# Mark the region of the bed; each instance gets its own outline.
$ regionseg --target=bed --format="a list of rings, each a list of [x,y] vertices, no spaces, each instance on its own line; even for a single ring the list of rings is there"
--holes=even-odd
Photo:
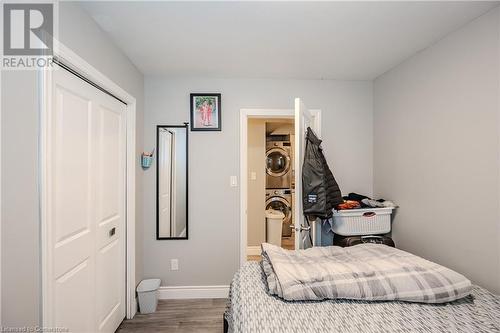
[[[301,332],[464,332],[500,332],[500,297],[494,295],[481,287],[473,286],[471,295],[453,302],[441,304],[426,304],[391,301],[372,302],[347,300],[301,301],[286,301],[276,296],[268,295],[266,276],[259,262],[247,262],[235,275],[231,284],[229,301],[224,316],[224,331],[233,333],[274,332],[286,333]]]

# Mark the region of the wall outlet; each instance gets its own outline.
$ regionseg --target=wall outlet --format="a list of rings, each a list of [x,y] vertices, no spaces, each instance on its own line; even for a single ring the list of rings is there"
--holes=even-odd
[[[172,271],[180,269],[179,268],[179,263],[178,259],[171,259],[171,269]]]

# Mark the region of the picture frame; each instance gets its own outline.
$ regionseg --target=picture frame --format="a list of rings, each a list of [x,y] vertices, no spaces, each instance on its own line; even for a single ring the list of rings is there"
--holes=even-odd
[[[190,117],[191,131],[221,131],[221,93],[190,93]]]

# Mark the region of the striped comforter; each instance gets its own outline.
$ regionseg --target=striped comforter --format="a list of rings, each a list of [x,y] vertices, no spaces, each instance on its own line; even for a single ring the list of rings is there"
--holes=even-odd
[[[326,247],[316,247],[305,250],[290,251],[264,242],[262,246],[262,266],[265,273],[270,294],[292,301],[305,300],[345,299],[379,301],[384,300],[394,300],[427,303],[441,303],[453,301],[469,295],[472,289],[471,282],[460,274],[442,266],[401,250],[384,245],[372,244],[365,244],[344,248],[334,246]]]
[[[369,301],[338,299],[318,301],[287,301],[268,293],[267,278],[258,262],[247,262],[238,271],[232,280],[227,310],[225,316],[229,333],[330,333],[334,332],[379,333],[487,333],[500,332],[500,296],[496,296],[481,287],[473,286],[470,295],[454,302],[438,304],[429,304],[394,301]]]

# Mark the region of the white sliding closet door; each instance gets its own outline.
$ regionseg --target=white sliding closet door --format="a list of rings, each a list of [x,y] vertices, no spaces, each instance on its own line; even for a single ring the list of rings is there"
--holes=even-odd
[[[125,227],[126,153],[126,106],[108,95],[61,68],[53,72],[52,100],[48,118],[47,185],[49,261],[46,266],[49,270],[49,289],[46,294],[49,306],[47,326],[66,327],[72,332],[114,332],[125,316]]]

